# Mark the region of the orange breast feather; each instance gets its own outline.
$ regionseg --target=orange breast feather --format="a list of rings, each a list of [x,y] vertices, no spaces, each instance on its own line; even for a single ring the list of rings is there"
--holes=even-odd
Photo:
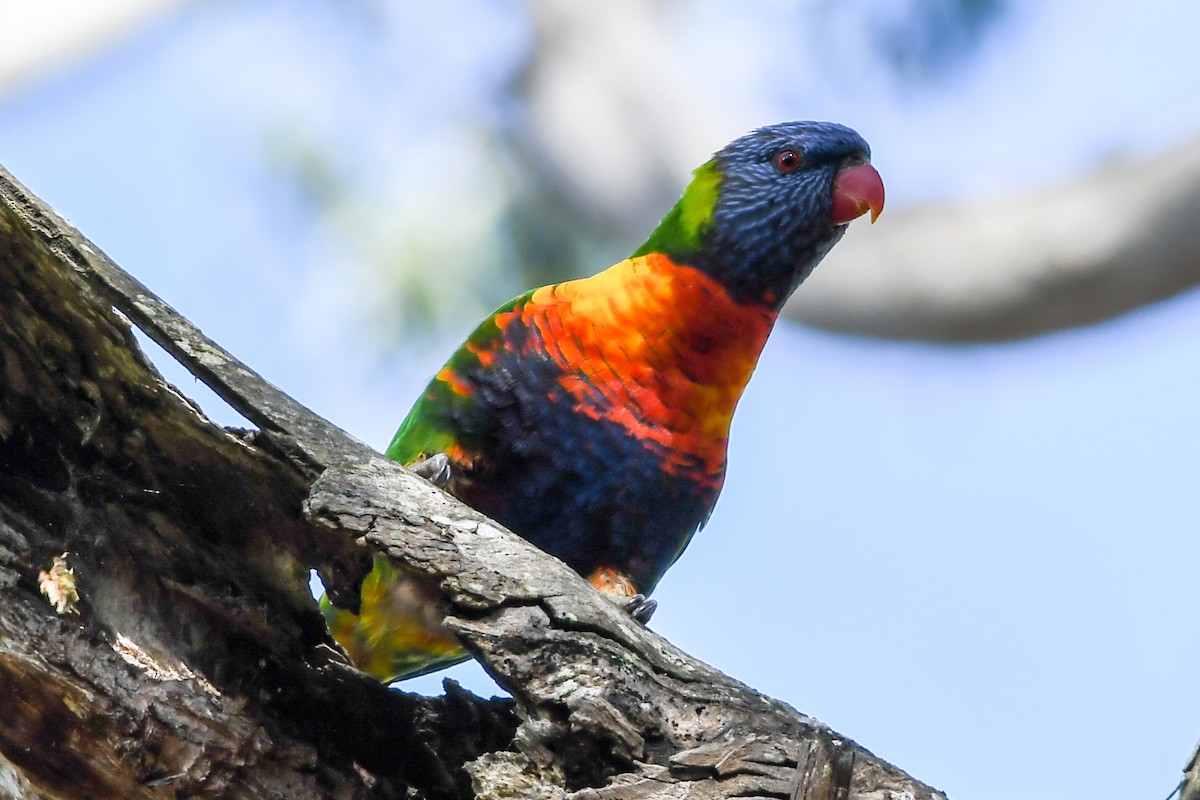
[[[517,319],[536,335],[529,344],[543,350],[564,372],[558,383],[574,400],[576,410],[590,417],[617,422],[661,456],[666,471],[719,485],[723,474],[730,421],[776,318],[775,312],[762,306],[735,303],[717,282],[695,268],[677,265],[663,255],[652,254],[623,261],[592,277],[541,288],[524,304],[496,318],[501,330]]]

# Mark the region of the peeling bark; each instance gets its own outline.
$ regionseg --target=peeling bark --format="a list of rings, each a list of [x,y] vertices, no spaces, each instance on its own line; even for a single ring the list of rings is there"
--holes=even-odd
[[[655,798],[659,797],[942,798],[938,793],[821,724],[687,656],[633,621],[567,567],[313,415],[212,343],[0,170],[0,584],[0,789],[15,797],[504,797]],[[316,568],[337,601],[351,605],[373,551],[438,584],[450,626],[514,700],[480,700],[449,683],[445,697],[431,699],[391,691],[349,667],[333,645],[307,588],[308,569]],[[254,432],[221,430],[164,382],[138,350],[124,318],[132,320],[260,429]]]

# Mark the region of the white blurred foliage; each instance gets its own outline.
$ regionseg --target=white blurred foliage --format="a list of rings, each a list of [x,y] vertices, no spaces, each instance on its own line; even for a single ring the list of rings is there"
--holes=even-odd
[[[323,232],[313,243],[313,256],[324,266],[313,273],[300,304],[303,308],[332,304],[339,308],[359,308],[372,339],[379,342],[399,342],[413,321],[402,317],[406,312],[436,321],[436,310],[454,308],[455,325],[482,318],[492,308],[477,284],[488,279],[479,270],[496,265],[495,254],[490,252],[507,206],[508,190],[504,176],[491,158],[492,151],[469,131],[452,131],[421,149],[422,162],[407,170],[407,188],[380,198],[353,194],[331,208],[322,221]],[[318,339],[336,336],[336,330],[311,330]],[[333,325],[343,324],[334,316],[325,321]]]
[[[691,81],[679,41],[665,33],[663,0],[611,0],[600,7],[568,0],[528,0],[536,37],[519,94],[528,107],[528,126],[522,130],[543,166],[581,206],[646,233],[672,202],[690,173],[724,142],[746,131],[736,114],[714,102],[704,87]]]

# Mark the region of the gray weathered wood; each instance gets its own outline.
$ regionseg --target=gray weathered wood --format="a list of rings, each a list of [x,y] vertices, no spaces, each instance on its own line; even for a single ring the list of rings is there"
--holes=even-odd
[[[1183,776],[1176,790],[1180,800],[1200,800],[1200,744],[1197,744],[1183,770]]]
[[[16,698],[0,714],[0,784],[19,796],[160,797],[392,797],[660,797],[939,798],[943,796],[826,727],[689,657],[615,607],[564,565],[361,444],[287,397],[207,339],[0,169],[0,465],[0,697]],[[375,551],[439,585],[449,625],[515,700],[483,701],[457,690],[432,700],[387,690],[341,663],[306,587],[308,568],[316,568],[344,602]],[[132,320],[256,425],[257,433],[220,430],[156,376],[113,307]],[[63,552],[79,597],[59,614],[40,589]]]

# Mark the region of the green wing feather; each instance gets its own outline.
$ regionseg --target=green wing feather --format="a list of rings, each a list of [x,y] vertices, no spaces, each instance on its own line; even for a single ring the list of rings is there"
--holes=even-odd
[[[476,400],[468,393],[456,392],[451,382],[443,379],[447,374],[464,378],[485,369],[479,353],[489,353],[503,346],[503,334],[497,320],[499,316],[514,310],[525,303],[532,295],[530,291],[502,305],[478,326],[459,349],[450,357],[441,371],[431,381],[399,427],[384,454],[389,458],[403,464],[410,464],[438,453],[448,453],[456,446],[470,450],[473,442],[464,441],[457,421],[477,409]]]

